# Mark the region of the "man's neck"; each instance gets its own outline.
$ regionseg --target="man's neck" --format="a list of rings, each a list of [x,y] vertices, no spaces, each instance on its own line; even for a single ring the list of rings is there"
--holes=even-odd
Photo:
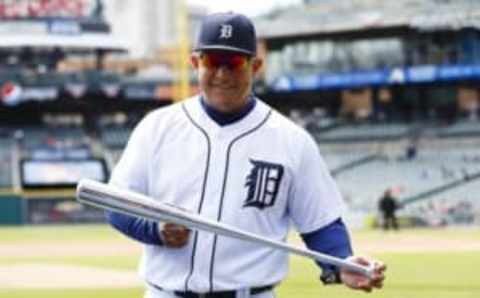
[[[228,112],[228,113],[220,111],[208,103],[202,95],[200,99],[202,106],[209,117],[213,120],[218,124],[222,126],[228,125],[236,122],[242,119],[246,116],[252,111],[256,104],[256,100],[253,96],[249,96],[249,99],[243,107],[234,112]]]

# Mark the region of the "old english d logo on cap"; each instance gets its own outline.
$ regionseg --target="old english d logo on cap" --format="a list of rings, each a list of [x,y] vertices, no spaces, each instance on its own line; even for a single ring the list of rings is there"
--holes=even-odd
[[[201,51],[216,50],[231,51],[246,54],[252,56],[256,55],[256,36],[255,29],[251,20],[244,15],[230,12],[231,13],[217,13],[206,16],[202,23],[194,49],[194,51]]]
[[[233,29],[233,27],[232,26],[228,24],[225,24],[221,26],[220,31],[220,37],[218,38],[225,38],[227,39],[232,37]]]

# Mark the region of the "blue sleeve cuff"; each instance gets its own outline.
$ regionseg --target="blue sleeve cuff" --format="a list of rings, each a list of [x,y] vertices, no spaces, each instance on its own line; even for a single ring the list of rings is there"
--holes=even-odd
[[[350,239],[347,229],[341,218],[339,218],[330,224],[315,231],[300,235],[309,249],[343,259],[353,255]],[[317,264],[321,267],[323,271],[338,271],[337,267],[333,265],[317,262]]]
[[[106,211],[106,218],[109,223],[117,230],[128,237],[141,242],[145,244],[156,245],[163,245],[158,232],[158,223],[156,222],[119,213],[118,212]]]

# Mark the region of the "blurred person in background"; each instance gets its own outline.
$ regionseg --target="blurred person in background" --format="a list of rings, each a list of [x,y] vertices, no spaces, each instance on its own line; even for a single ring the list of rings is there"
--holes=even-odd
[[[384,230],[388,230],[391,228],[398,230],[399,228],[396,215],[396,211],[399,207],[396,199],[393,195],[392,189],[387,189],[382,196],[379,201],[378,207],[380,212],[382,216],[382,221],[383,219],[382,225]]]

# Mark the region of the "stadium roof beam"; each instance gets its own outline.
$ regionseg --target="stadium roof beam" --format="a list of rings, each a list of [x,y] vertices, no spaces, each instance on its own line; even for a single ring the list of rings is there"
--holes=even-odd
[[[480,29],[480,1],[470,1],[462,0],[443,2],[432,0],[399,0],[395,1],[373,0],[365,0],[349,5],[341,5],[336,1],[306,5],[275,12],[255,19],[257,29],[259,37],[264,39],[283,38],[302,36],[338,34],[350,32],[370,30],[378,30],[390,28],[409,28],[420,31],[439,30],[450,30],[454,31],[466,28]]]
[[[126,52],[128,49],[127,44],[121,40],[109,35],[87,33],[73,36],[49,35],[36,35],[32,34],[22,35],[5,35],[1,36],[0,48],[17,48],[21,47],[48,48],[53,48],[57,47],[65,50],[90,51],[93,49],[105,50],[115,52]]]

